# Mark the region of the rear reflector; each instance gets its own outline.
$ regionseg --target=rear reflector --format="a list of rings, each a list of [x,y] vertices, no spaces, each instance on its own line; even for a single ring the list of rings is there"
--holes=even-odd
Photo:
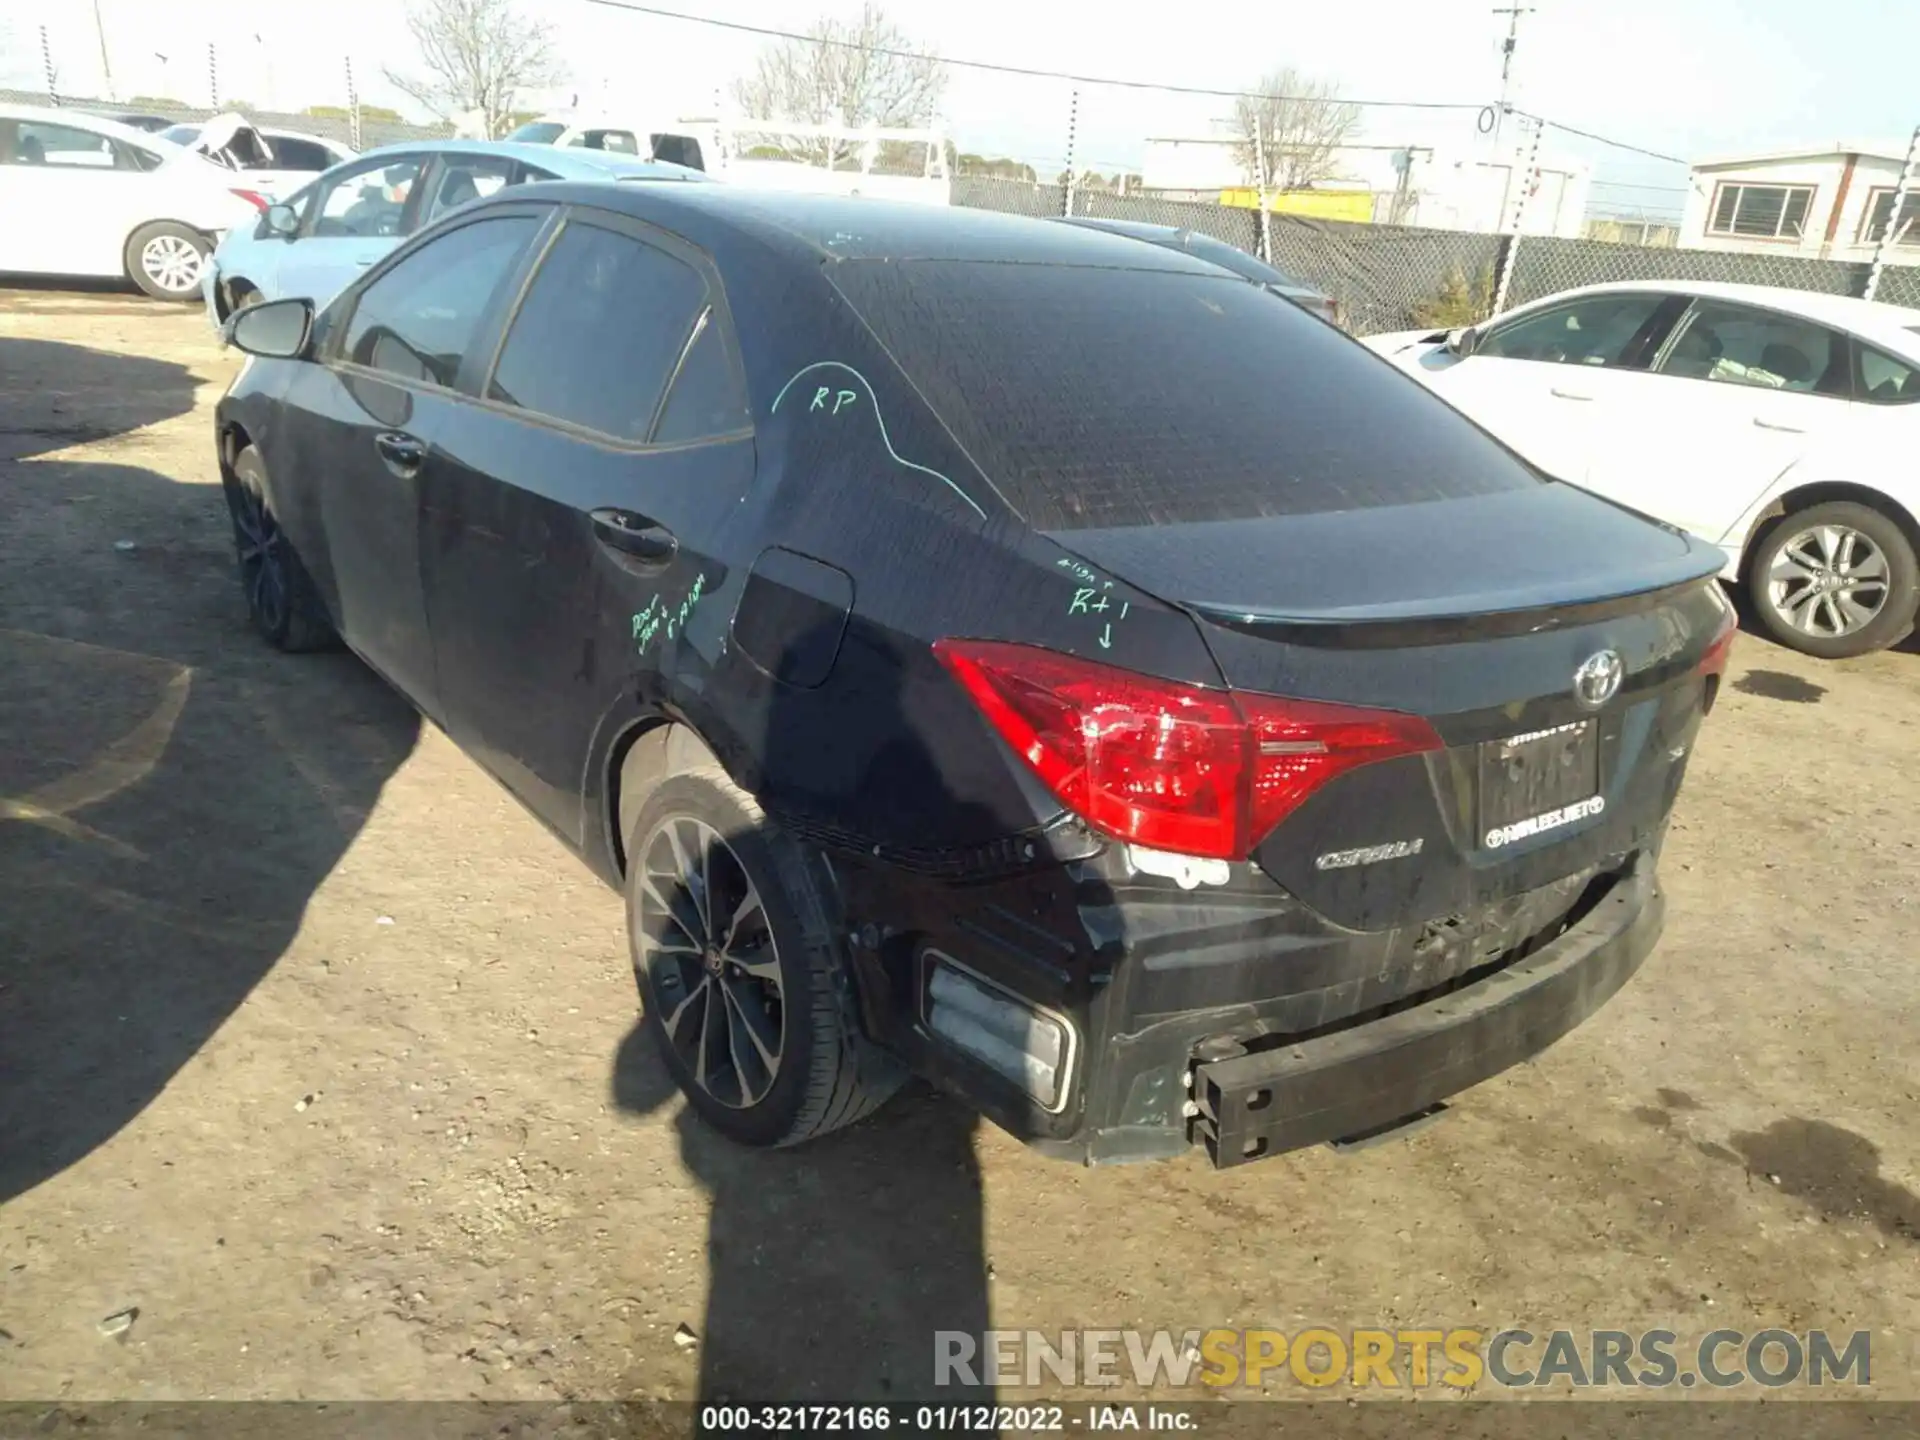
[[[1150,677],[1038,648],[999,642],[944,639],[933,647],[998,733],[1065,805],[1106,834],[1140,845],[1184,855],[1241,860],[1289,813],[1327,782],[1361,765],[1442,747],[1429,723],[1413,715],[1213,689]]]
[[[1038,1010],[1012,992],[988,982],[935,950],[924,953],[931,966],[925,999],[925,1018],[929,1029],[1016,1084],[1049,1112],[1061,1108],[1072,1057],[1072,1032],[1063,1020]]]

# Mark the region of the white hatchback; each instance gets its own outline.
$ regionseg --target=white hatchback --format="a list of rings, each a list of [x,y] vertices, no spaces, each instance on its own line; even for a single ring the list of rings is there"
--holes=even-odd
[[[1920,596],[1920,466],[1920,310],[1768,287],[1681,281],[1650,281],[1587,287],[1538,300],[1470,330],[1373,335],[1362,342],[1418,379],[1544,471],[1715,542],[1726,554],[1725,578],[1746,585],[1761,623],[1782,643],[1828,659],[1861,654],[1895,643],[1912,629]]]
[[[0,104],[0,271],[49,275],[130,278],[151,296],[179,300],[196,300],[204,261],[226,230],[256,223],[263,203],[229,182],[232,174],[169,142],[118,123],[64,109]]]

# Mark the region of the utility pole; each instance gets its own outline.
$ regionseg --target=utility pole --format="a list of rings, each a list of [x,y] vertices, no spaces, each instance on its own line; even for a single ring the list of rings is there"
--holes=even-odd
[[[1891,198],[1887,222],[1877,241],[1863,295],[1869,302],[1876,298],[1887,261],[1888,251],[1901,242],[1906,231],[1912,227],[1913,221],[1902,222],[1909,199],[1920,187],[1920,127],[1915,127],[1898,183]]]
[[[1493,8],[1492,13],[1496,15],[1506,14],[1509,18],[1508,29],[1501,47],[1502,58],[1500,94],[1492,132],[1496,149],[1510,105],[1511,80],[1520,18],[1523,14],[1535,14],[1535,7],[1517,4]]]
[[[94,0],[93,7],[106,91],[109,99],[118,102],[111,71],[108,48],[100,6],[100,0]]]

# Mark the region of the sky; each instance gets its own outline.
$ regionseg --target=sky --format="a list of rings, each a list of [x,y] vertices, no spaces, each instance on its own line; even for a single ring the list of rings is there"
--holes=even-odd
[[[1838,139],[1901,144],[1920,121],[1920,0],[1533,0],[1520,25],[1512,98],[1524,110],[1663,154],[1693,158]],[[885,0],[888,13],[911,37],[949,57],[1210,88],[1237,89],[1284,65],[1337,82],[1348,99],[1492,104],[1500,92],[1501,0],[1219,0],[1135,8],[1045,0]],[[416,111],[381,76],[382,65],[407,69],[414,55],[395,0],[0,0],[0,86],[41,88],[40,26],[46,27],[64,91],[103,91],[96,2],[119,95],[162,94],[206,104],[209,42],[216,42],[221,93],[275,109],[344,102],[349,58],[362,100]],[[1072,119],[1076,163],[1095,170],[1137,169],[1148,136],[1205,134],[1231,101],[952,69],[941,117],[962,151],[1012,155],[1048,172],[1064,164]],[[761,39],[708,26],[623,11],[588,0],[522,0],[522,9],[552,22],[570,78],[564,93],[659,115],[712,113],[716,93],[749,67]],[[1678,209],[1685,168],[1550,132],[1544,150],[1595,164],[1594,209]],[[1367,106],[1359,139],[1378,144],[1471,145],[1475,113]],[[659,0],[665,7],[767,27],[802,28],[812,15],[855,12],[860,0]]]

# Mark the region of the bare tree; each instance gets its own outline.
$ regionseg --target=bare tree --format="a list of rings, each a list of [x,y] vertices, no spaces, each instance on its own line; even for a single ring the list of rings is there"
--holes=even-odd
[[[406,17],[426,73],[418,76],[403,75],[388,67],[384,72],[389,82],[449,122],[465,114],[475,115],[487,138],[498,138],[507,133],[517,97],[525,91],[557,83],[562,71],[554,51],[553,30],[545,20],[523,18],[512,0],[411,0]]]
[[[1310,79],[1287,67],[1262,77],[1255,94],[1237,98],[1232,121],[1236,157],[1254,185],[1264,190],[1285,191],[1303,189],[1334,174],[1336,152],[1359,129],[1359,108],[1339,100],[1337,87],[1329,81]]]
[[[853,21],[822,17],[808,29],[808,39],[777,42],[762,50],[751,74],[734,82],[733,96],[748,118],[851,126],[913,127],[926,125],[934,115],[945,88],[945,70],[935,53],[914,45],[877,4],[867,3]],[[808,137],[781,137],[781,146],[792,156],[817,164],[838,164],[855,156],[858,142]]]

